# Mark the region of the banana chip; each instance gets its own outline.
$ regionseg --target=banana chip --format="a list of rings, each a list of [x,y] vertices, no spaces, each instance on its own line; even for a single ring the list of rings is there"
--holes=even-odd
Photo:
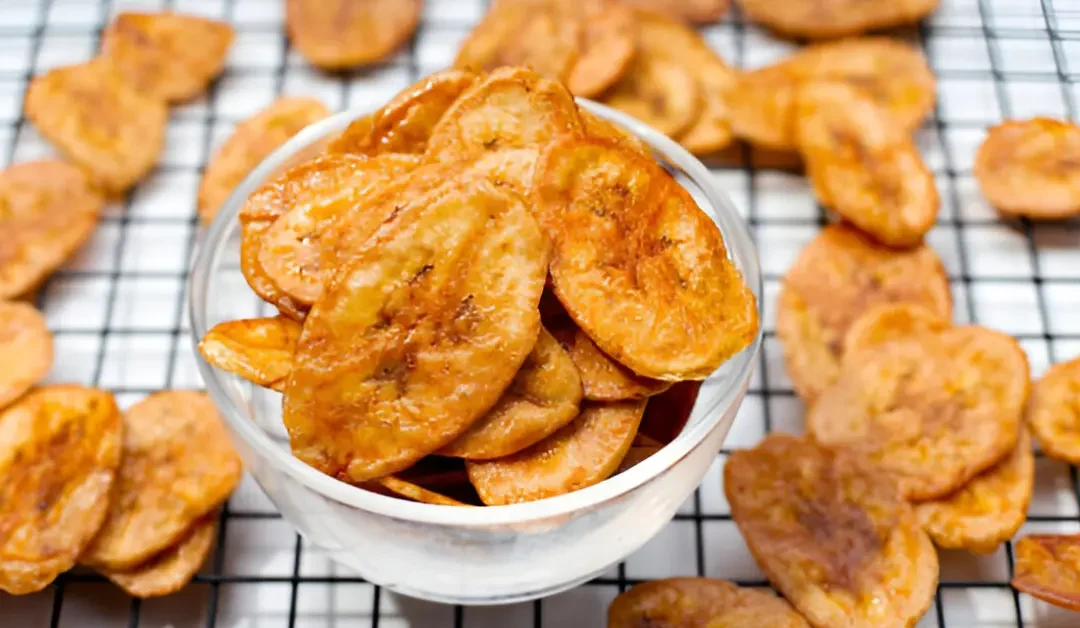
[[[353,0],[287,0],[285,4],[285,27],[292,44],[312,65],[329,70],[342,70],[375,63],[384,59],[407,42],[412,36],[418,24],[424,0],[367,0],[360,2]]]
[[[295,350],[301,331],[301,324],[283,316],[227,321],[216,325],[203,337],[198,346],[201,355],[211,364],[223,370],[240,376],[258,385],[283,392],[285,379],[293,368]]]
[[[129,571],[101,571],[105,576],[131,596],[143,599],[167,595],[180,590],[188,584],[209,556],[217,534],[216,513],[197,522],[177,544],[164,550],[146,562]]]
[[[458,506],[468,506],[468,504],[435,492],[393,476],[389,476],[373,481],[395,495],[417,502],[437,505]]]
[[[1080,464],[1080,408],[1076,401],[1080,392],[1080,357],[1052,366],[1034,386],[1026,417],[1027,423],[1039,440],[1042,450],[1049,456],[1073,464]]]
[[[4,407],[21,396],[45,377],[53,364],[53,338],[42,315],[32,306],[25,303],[0,301],[0,408]]]
[[[932,13],[940,0],[890,0],[886,2],[855,0],[735,0],[746,17],[788,37],[811,39],[831,39],[913,24]]]
[[[571,325],[553,332],[568,354],[572,364],[580,375],[585,399],[596,401],[617,401],[631,399],[642,399],[662,392],[670,387],[671,383],[639,376],[603,353],[583,331]]]
[[[636,585],[615,598],[608,610],[608,628],[638,628],[645,626],[660,628],[693,627],[733,628],[739,626],[759,626],[771,628],[809,628],[808,624],[787,602],[770,592],[740,587],[722,580],[683,577],[657,580]]]
[[[847,356],[859,351],[911,336],[942,331],[950,326],[950,322],[928,308],[911,303],[887,303],[869,308],[865,312],[852,322],[843,340],[843,355]]]
[[[1011,583],[1015,589],[1056,606],[1080,613],[1080,535],[1063,535],[1046,534],[1025,536],[1014,544],[1015,561],[1014,576]]]

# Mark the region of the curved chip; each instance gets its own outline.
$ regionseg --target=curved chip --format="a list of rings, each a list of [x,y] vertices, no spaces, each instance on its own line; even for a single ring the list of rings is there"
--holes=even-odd
[[[131,596],[143,599],[167,595],[180,590],[187,585],[205,562],[213,546],[217,531],[216,514],[201,519],[174,545],[164,550],[144,563],[131,570],[121,572],[117,571],[101,570],[105,576]]]
[[[102,33],[101,54],[111,62],[127,83],[146,96],[171,102],[188,100],[203,91],[212,79],[222,71],[228,51],[235,37],[234,29],[227,23],[196,16],[170,12],[154,13],[120,12]]]
[[[69,257],[93,233],[105,200],[90,187],[87,177],[74,166],[58,160],[28,162],[14,165],[0,171],[0,230],[3,236],[0,240],[0,299],[11,299],[33,290]]]
[[[419,21],[424,0],[367,0],[360,2],[353,0],[287,0],[285,4],[285,27],[292,45],[313,65],[328,70],[341,70],[375,63],[384,59],[411,39]]]
[[[493,3],[478,24],[471,30],[462,43],[451,67],[477,72],[491,71],[503,66],[512,65],[506,57],[505,49],[508,42],[521,33],[527,20],[529,20],[542,3],[525,1],[499,1]]]
[[[1038,439],[1042,449],[1048,456],[1073,464],[1080,464],[1080,406],[1076,403],[1080,395],[1080,356],[1069,361],[1053,365],[1034,386],[1026,414],[1026,421]]]
[[[845,361],[838,381],[820,394],[807,413],[807,430],[813,437],[824,445],[849,447],[862,453],[896,477],[905,498],[918,502],[944,498],[1014,450],[1030,383],[1027,356],[1012,337],[977,325],[951,328],[937,334],[910,337],[854,354]]]
[[[110,392],[73,385],[46,386],[31,392],[0,413],[0,486],[0,590],[13,594],[26,594],[41,590],[75,564],[76,559],[93,538],[107,515],[110,496],[121,454],[122,423],[120,413]]]
[[[584,23],[558,11],[552,2],[533,2],[527,18],[519,23],[517,27],[502,44],[494,60],[495,66],[487,69],[495,69],[501,66],[526,68],[541,76],[563,84],[576,65],[580,54],[580,45],[585,29]]]
[[[808,624],[787,602],[770,592],[740,587],[726,581],[704,578],[679,577],[657,580],[636,585],[616,597],[609,606],[607,628],[640,628],[644,626],[659,628],[706,627],[766,626],[770,628],[808,628]]]
[[[388,476],[373,481],[395,495],[415,502],[449,506],[469,506],[469,505],[454,499],[393,476]]]
[[[1025,521],[1034,486],[1034,458],[1031,439],[1026,429],[1022,428],[1014,450],[1003,460],[974,478],[957,491],[943,499],[919,504],[915,507],[916,516],[938,547],[967,550],[979,554],[992,554],[1001,543],[1011,538]]]
[[[532,351],[527,357],[508,388],[493,408],[447,446],[438,451],[440,455],[479,460],[505,457],[533,445],[567,424],[577,416],[582,395],[582,382],[569,355],[546,329],[541,328],[540,334]]]
[[[1017,590],[1054,605],[1080,613],[1080,535],[1052,534],[1024,536],[1014,544],[1015,563],[1014,574],[1011,584]]]
[[[292,370],[296,347],[301,331],[301,324],[283,316],[227,321],[214,326],[200,341],[198,347],[201,354],[211,365],[244,378],[258,385],[280,391],[284,390],[284,380]]]
[[[0,408],[6,406],[25,393],[47,375],[53,363],[53,338],[41,313],[28,303],[0,301]]]
[[[554,334],[568,354],[580,377],[585,399],[596,401],[614,401],[646,398],[668,389],[672,383],[640,376],[603,353],[583,331],[571,325],[553,330]]]
[[[808,439],[772,433],[753,449],[733,452],[724,469],[724,488],[734,519],[756,561],[779,592],[814,626],[913,626],[933,602],[938,578],[937,553],[889,476],[849,451],[827,449]]]
[[[415,195],[403,201],[391,218],[358,250],[307,316],[297,352],[296,366],[285,384],[284,419],[296,457],[332,476],[359,482],[399,472],[424,456],[448,444],[495,404],[535,344],[540,325],[537,307],[544,282],[548,254],[544,238],[519,196],[485,182],[459,178],[427,195]]]
[[[486,461],[466,461],[466,467],[470,481],[485,505],[493,506],[534,501],[567,493],[599,483],[614,473],[630,448],[638,428],[645,406],[644,400],[609,403],[585,403],[576,419],[547,438],[526,449],[508,457]]]
[[[655,162],[601,140],[565,138],[548,148],[537,167],[534,211],[554,246],[550,272],[555,293],[572,317],[602,351],[640,375],[660,380],[704,379],[729,358],[751,344],[759,331],[756,299],[727,255],[720,231],[686,191]]]
[[[123,456],[108,517],[92,544],[78,559],[81,563],[109,571],[131,570],[180,541],[193,525],[224,502],[241,479],[242,466],[214,405],[204,393],[193,391],[164,391],[150,395],[124,412]]]
[[[85,63],[53,69],[33,78],[26,90],[24,106],[25,114],[43,136],[90,176],[95,184],[111,194],[119,194],[133,185],[152,169],[162,149],[168,113],[164,102],[141,94],[131,87],[109,61],[99,57]]]
[[[1024,217],[1039,220],[1063,219],[1080,214],[1080,127],[1070,122],[1046,118],[1034,118],[1022,121],[1010,120],[990,128],[975,157],[974,174],[983,193],[991,205],[1007,216]]]
[[[578,18],[583,21],[583,31],[580,37],[580,52],[566,79],[567,88],[576,96],[587,98],[596,97],[615,84],[630,66],[637,47],[638,29],[633,12],[621,3],[606,2],[586,3]],[[570,4],[577,4],[577,0],[573,0]]]
[[[921,305],[902,303],[887,303],[869,308],[851,323],[843,339],[843,355],[846,356],[862,350],[911,336],[942,331],[950,326],[950,322],[933,311]]]
[[[609,141],[647,157],[651,156],[651,150],[645,142],[636,136],[620,127],[616,124],[598,116],[584,109],[579,109],[579,113],[584,129],[585,136]]]
[[[856,0],[735,0],[742,10],[745,17],[788,37],[812,39],[831,39],[913,24],[919,21],[934,11],[940,0],[891,0],[887,2]]]
[[[253,116],[237,125],[234,131],[216,151],[206,167],[199,187],[197,204],[200,217],[204,222],[209,222],[237,185],[260,163],[276,149],[305,127],[328,116],[330,112],[320,101],[307,98],[284,97],[277,100]]]
[[[835,381],[839,373],[842,343],[851,324],[872,306],[890,303],[909,303],[923,306],[946,319],[951,317],[952,301],[948,279],[941,261],[933,250],[924,245],[901,251],[882,247],[854,229],[844,226],[826,226],[801,252],[784,278],[778,298],[776,328],[783,350],[786,370],[799,396],[810,402]]]
[[[605,104],[632,116],[665,135],[675,137],[695,123],[701,110],[702,100],[697,82],[691,71],[682,64],[662,58],[639,55],[623,77],[604,97]]]

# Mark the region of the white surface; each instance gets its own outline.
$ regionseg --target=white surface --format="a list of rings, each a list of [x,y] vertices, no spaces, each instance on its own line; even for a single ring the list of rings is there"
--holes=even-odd
[[[111,208],[91,243],[44,290],[41,303],[57,336],[57,363],[52,379],[100,384],[115,389],[125,405],[160,387],[201,387],[190,353],[180,296],[193,244],[193,196],[208,139],[216,146],[237,120],[266,104],[278,91],[319,95],[333,108],[381,103],[416,76],[442,67],[482,8],[479,0],[430,0],[414,47],[384,67],[342,79],[321,77],[283,47],[280,0],[175,0],[173,8],[231,19],[240,32],[227,72],[211,95],[173,111],[163,165],[121,205]],[[940,119],[931,119],[919,135],[920,146],[938,177],[943,203],[941,221],[929,239],[949,267],[959,320],[974,320],[1020,336],[1038,376],[1048,364],[1080,354],[1080,224],[1037,226],[1031,235],[999,220],[980,197],[969,172],[983,126],[1009,115],[1076,115],[1079,92],[1058,83],[1059,70],[1071,80],[1080,69],[1080,2],[1073,0],[945,0],[923,34],[940,82]],[[599,581],[537,603],[498,608],[459,608],[430,604],[382,593],[305,547],[297,554],[297,538],[252,483],[246,482],[231,501],[224,546],[202,580],[179,595],[134,606],[112,586],[78,575],[64,579],[59,626],[216,626],[238,628],[393,626],[602,626],[606,605],[627,580],[699,574],[764,584],[730,519],[720,485],[720,458],[695,498],[685,503],[678,518],[633,557]],[[50,153],[50,149],[20,115],[21,92],[30,73],[82,58],[96,41],[98,29],[112,11],[130,6],[161,7],[168,3],[91,0],[0,0],[0,165]],[[942,555],[942,593],[920,626],[1077,626],[1080,618],[1013,593],[1007,584],[1010,562],[1007,548],[983,559],[952,552]],[[716,171],[721,184],[753,221],[767,274],[766,325],[772,331],[771,295],[795,253],[816,232],[820,214],[808,203],[805,183],[789,175],[729,168]],[[769,338],[751,391],[732,430],[728,447],[749,446],[768,429],[801,430],[801,404],[791,393],[775,338]],[[1075,470],[1050,460],[1038,459],[1036,494],[1025,531],[1080,531]],[[707,39],[734,65],[758,66],[789,50],[759,30],[729,20],[706,30]],[[0,626],[49,627],[56,590],[23,598],[0,597]]]

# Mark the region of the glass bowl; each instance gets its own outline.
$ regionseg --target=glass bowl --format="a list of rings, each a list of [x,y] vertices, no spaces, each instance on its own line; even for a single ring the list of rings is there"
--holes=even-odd
[[[371,582],[411,597],[457,604],[497,604],[545,597],[588,581],[639,548],[660,530],[698,485],[720,449],[746,391],[761,343],[760,332],[753,344],[727,362],[704,382],[685,428],[670,444],[639,464],[597,485],[550,499],[506,506],[469,508],[415,503],[363,490],[323,474],[292,457],[281,419],[281,396],[211,366],[195,355],[210,396],[218,406],[246,467],[284,517],[312,544]],[[240,230],[237,215],[245,199],[272,174],[342,130],[363,112],[343,112],[304,129],[270,156],[239,185],[216,216],[195,260],[190,285],[190,316],[195,343],[217,322],[271,313],[248,287],[239,269]],[[579,100],[581,106],[639,136],[720,227],[730,255],[760,302],[762,295],[759,263],[749,230],[726,195],[717,190],[708,169],[675,142],[630,117],[590,101]]]

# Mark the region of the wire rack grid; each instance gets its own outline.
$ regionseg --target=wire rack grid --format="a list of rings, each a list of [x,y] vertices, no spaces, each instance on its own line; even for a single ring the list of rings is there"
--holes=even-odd
[[[314,72],[289,47],[283,33],[281,0],[186,0],[139,2],[100,0],[3,0],[0,4],[0,166],[52,154],[50,148],[22,116],[22,96],[29,78],[50,68],[87,59],[96,47],[102,28],[116,11],[132,8],[180,10],[228,20],[239,33],[224,74],[203,98],[173,110],[162,160],[148,180],[108,208],[91,242],[36,295],[56,337],[57,361],[51,380],[84,382],[113,390],[125,406],[161,388],[201,388],[184,313],[188,268],[200,236],[193,200],[204,163],[234,124],[283,93],[317,95],[333,109],[376,107],[417,78],[447,65],[462,38],[485,11],[486,0],[428,0],[422,25],[407,48],[379,69],[330,77]],[[145,602],[129,599],[100,577],[84,570],[65,574],[44,593],[20,598],[0,595],[0,625],[22,628],[77,626],[280,628],[554,626],[602,626],[609,600],[635,582],[676,575],[723,577],[748,586],[768,586],[731,521],[719,474],[728,451],[752,445],[770,430],[801,432],[802,408],[783,369],[774,330],[772,306],[780,277],[826,219],[801,175],[763,169],[746,149],[741,163],[714,167],[716,179],[744,213],[755,233],[766,275],[766,343],[754,381],[726,444],[699,490],[683,506],[673,522],[638,552],[591,583],[541,601],[498,608],[442,606],[396,596],[341,568],[302,541],[249,479],[224,508],[215,556],[191,586],[177,595]],[[946,263],[957,304],[957,320],[982,323],[1016,336],[1027,350],[1036,376],[1052,363],[1080,354],[1080,222],[1043,225],[1003,222],[981,198],[971,173],[972,158],[986,126],[1007,117],[1046,115],[1076,119],[1080,68],[1080,0],[943,0],[937,13],[917,30],[903,34],[922,45],[939,79],[939,102],[918,136],[919,147],[936,177],[944,206],[929,241]],[[1078,626],[1080,618],[1015,593],[1008,584],[1012,566],[1011,543],[987,557],[943,551],[941,583],[934,605],[919,626]],[[1025,531],[1080,531],[1080,486],[1076,469],[1037,455],[1036,490]],[[743,20],[737,11],[703,31],[710,44],[731,64],[751,69],[779,58],[793,48]]]

